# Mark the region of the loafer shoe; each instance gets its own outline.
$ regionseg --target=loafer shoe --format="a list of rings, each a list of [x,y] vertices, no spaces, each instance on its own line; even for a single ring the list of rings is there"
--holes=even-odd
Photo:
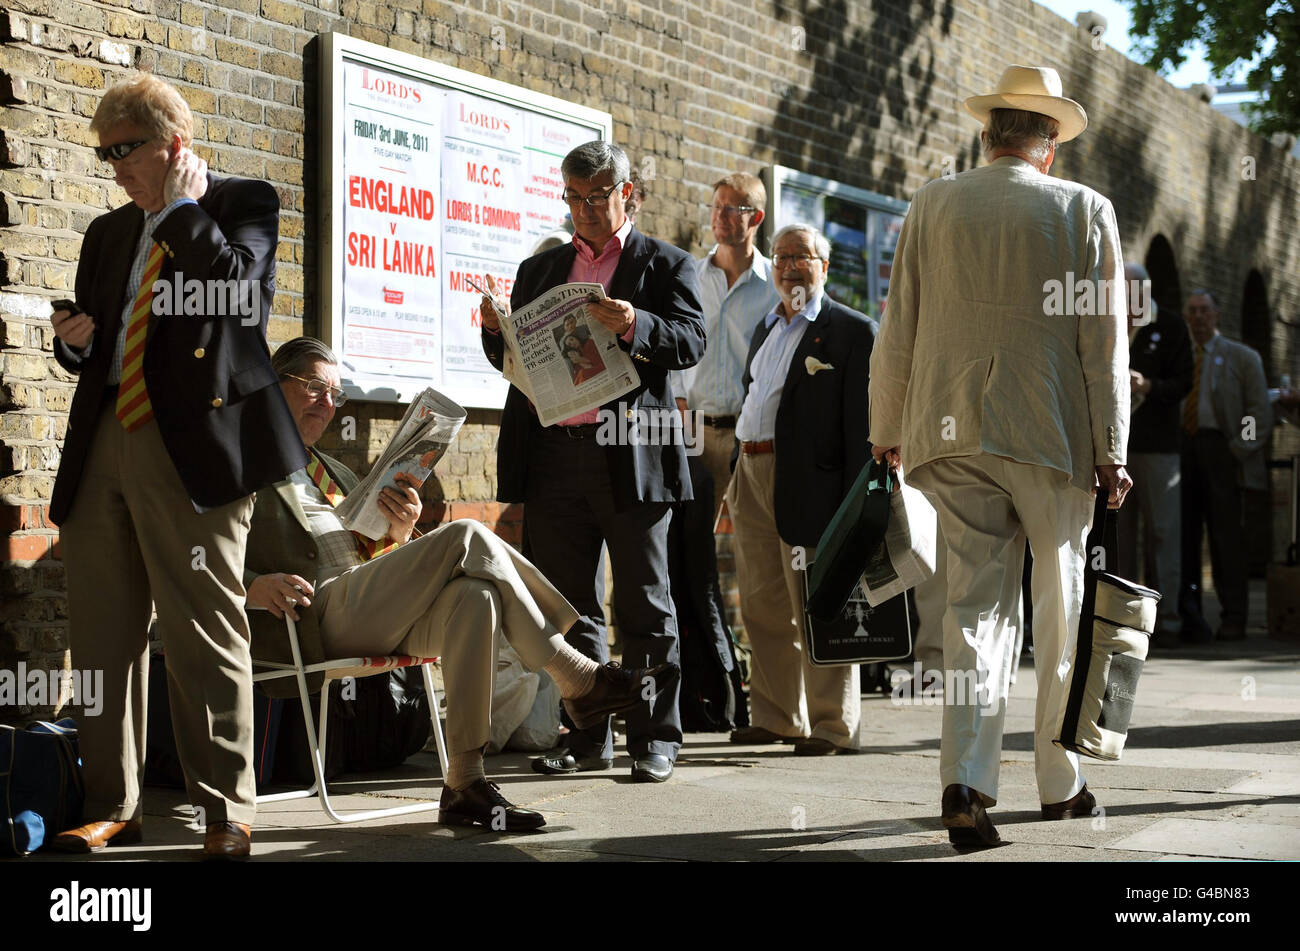
[[[749,726],[731,731],[729,742],[734,744],[751,745],[782,743],[789,744],[796,743],[800,737],[786,737],[761,727]]]
[[[597,669],[593,687],[583,696],[563,700],[563,704],[577,729],[587,729],[602,723],[609,716],[629,709],[649,699],[645,694],[648,689],[651,696],[658,695],[672,678],[679,675],[680,669],[677,664],[667,663],[651,668],[628,669],[613,661]]]
[[[485,779],[479,779],[459,792],[444,785],[440,799],[438,822],[450,825],[467,825],[480,824],[494,831],[516,832],[533,830],[545,825],[545,818],[538,812],[513,806],[500,792],[498,785]]]
[[[215,860],[243,860],[249,857],[251,849],[251,835],[249,825],[230,821],[224,821],[207,824],[203,850],[204,859]]]
[[[613,760],[596,757],[576,757],[570,752],[563,750],[532,759],[531,765],[534,772],[546,775],[565,775],[581,772],[606,770],[612,768]]]
[[[794,741],[794,755],[806,756],[851,755],[859,753],[857,748],[845,747],[838,746],[823,738],[817,737],[800,737]]]
[[[959,848],[984,848],[998,845],[1002,842],[999,835],[985,810],[985,802],[991,800],[970,787],[959,784],[951,784],[943,791],[941,803],[941,822],[949,831],[950,841]]]
[[[661,754],[647,754],[635,758],[631,772],[632,782],[645,783],[661,783],[670,778],[673,772],[673,762]]]
[[[55,850],[72,853],[87,853],[99,851],[110,845],[124,845],[138,843],[142,838],[142,826],[139,819],[122,821],[107,820],[91,822],[59,834],[50,843],[50,847]]]
[[[1073,818],[1090,817],[1096,807],[1096,798],[1087,790],[1086,785],[1073,797],[1061,803],[1041,804],[1041,817],[1046,820],[1059,820]]]

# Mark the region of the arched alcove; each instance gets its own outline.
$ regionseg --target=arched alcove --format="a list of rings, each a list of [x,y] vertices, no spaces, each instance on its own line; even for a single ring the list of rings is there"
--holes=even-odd
[[[1178,266],[1172,247],[1163,234],[1156,234],[1151,240],[1143,263],[1149,274],[1152,287],[1152,296],[1160,310],[1169,313],[1182,314],[1182,294]]]
[[[1263,361],[1266,377],[1272,385],[1277,380],[1273,371],[1272,323],[1269,311],[1266,285],[1258,269],[1252,269],[1247,276],[1242,295],[1241,327],[1242,341],[1258,351]]]

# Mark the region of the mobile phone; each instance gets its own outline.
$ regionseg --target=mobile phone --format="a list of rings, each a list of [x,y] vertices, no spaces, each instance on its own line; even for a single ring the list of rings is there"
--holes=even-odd
[[[72,299],[58,299],[51,302],[52,311],[56,311],[65,310],[70,312],[70,316],[74,316],[84,311]]]

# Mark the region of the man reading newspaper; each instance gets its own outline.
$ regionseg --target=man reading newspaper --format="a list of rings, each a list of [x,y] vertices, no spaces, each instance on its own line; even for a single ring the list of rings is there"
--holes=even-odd
[[[535,255],[521,263],[510,300],[515,312],[566,284],[600,284],[607,299],[582,304],[593,330],[597,324],[617,339],[616,349],[600,354],[608,369],[615,354],[631,356],[637,375],[633,388],[596,408],[546,426],[541,411],[516,384],[507,396],[498,445],[498,500],[524,503],[524,551],[583,616],[567,637],[583,655],[603,662],[608,656],[603,600],[602,545],[607,546],[614,573],[614,606],[626,664],[650,667],[679,660],[677,630],[669,592],[666,543],[671,503],[693,497],[681,427],[667,373],[694,365],[704,352],[705,339],[693,259],[681,250],[641,234],[626,217],[625,204],[633,189],[627,155],[618,147],[597,140],[573,149],[562,162],[564,193],[576,231],[572,242]],[[633,781],[661,782],[670,777],[682,739],[678,702],[680,684],[675,678],[659,696],[626,712]],[[572,723],[568,748],[533,761],[536,771],[551,774],[611,768],[613,749],[607,720],[588,731]],[[501,332],[510,310],[494,297],[494,283],[481,302],[484,351],[495,367],[504,368],[511,328]]]
[[[545,669],[557,683],[570,716],[581,725],[605,721],[608,715],[640,702],[645,678],[664,678],[664,668],[632,670],[601,667],[569,646],[562,635],[577,621],[577,612],[534,566],[478,522],[460,519],[421,536],[414,530],[423,506],[414,487],[375,481],[372,506],[388,528],[379,541],[346,529],[338,516],[339,506],[359,481],[349,469],[314,448],[343,398],[337,357],[322,342],[302,336],[280,347],[271,361],[309,457],[308,466],[257,495],[249,531],[244,582],[250,614],[255,659],[284,661],[285,612],[295,620],[306,660],[392,654],[442,657],[446,690],[448,767],[441,797],[439,821],[456,824],[481,823],[501,832],[533,829],[545,824],[539,812],[514,807],[484,775],[482,753],[488,739],[498,629],[530,669]],[[419,413],[422,400],[416,400],[407,420]]]

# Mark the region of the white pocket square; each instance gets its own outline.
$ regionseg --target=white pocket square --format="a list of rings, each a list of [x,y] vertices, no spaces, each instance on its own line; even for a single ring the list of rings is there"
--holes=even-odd
[[[812,356],[805,357],[805,365],[808,375],[814,375],[823,370],[832,370],[835,368],[830,364],[824,363]]]

